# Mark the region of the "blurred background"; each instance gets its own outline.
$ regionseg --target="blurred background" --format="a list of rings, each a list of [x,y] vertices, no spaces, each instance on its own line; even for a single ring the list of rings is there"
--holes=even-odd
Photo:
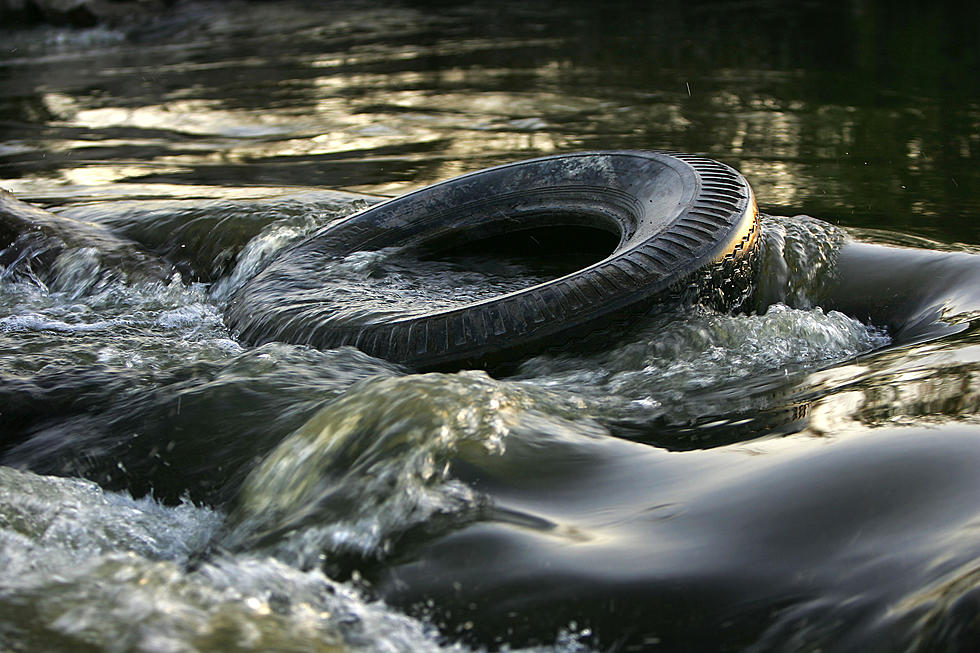
[[[588,149],[655,148],[704,153],[739,168],[754,187],[762,210],[784,214],[806,213],[845,225],[888,229],[948,242],[978,242],[980,233],[975,217],[980,195],[980,7],[974,3],[849,0],[786,3],[771,1],[560,2],[547,0],[515,2],[275,2],[73,3],[91,8],[81,27],[62,26],[71,16],[37,10],[42,0],[10,0],[0,43],[0,184],[25,197],[50,204],[97,198],[228,196],[259,193],[258,188],[310,186],[392,196],[466,171],[537,155]]]

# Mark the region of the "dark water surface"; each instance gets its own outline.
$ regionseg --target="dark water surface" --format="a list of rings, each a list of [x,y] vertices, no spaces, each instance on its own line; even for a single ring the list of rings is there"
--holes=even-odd
[[[0,186],[64,216],[101,225],[174,266],[163,278],[113,264],[99,248],[70,242],[47,267],[36,250],[1,246],[0,288],[0,650],[129,651],[541,650],[970,651],[980,647],[980,337],[973,321],[980,312],[980,10],[973,4],[735,2],[432,4],[407,2],[180,4],[154,19],[87,30],[0,27]],[[528,359],[506,378],[478,370],[423,375],[347,348],[324,351],[280,343],[244,348],[222,322],[225,303],[271,257],[323,225],[378,201],[465,172],[543,154],[611,148],[669,149],[707,154],[742,171],[756,192],[765,217],[754,295],[744,312],[728,314],[703,306],[659,307],[622,330]],[[363,319],[473,301],[564,274],[562,256],[471,252],[422,260],[384,249],[329,262],[319,271],[325,300]]]

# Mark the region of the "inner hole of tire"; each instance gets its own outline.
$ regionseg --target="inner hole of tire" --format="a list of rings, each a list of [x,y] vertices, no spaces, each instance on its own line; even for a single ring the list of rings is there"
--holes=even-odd
[[[537,227],[474,238],[472,234],[428,242],[418,255],[423,260],[448,262],[459,268],[467,268],[482,272],[519,273],[523,270],[533,277],[551,279],[561,277],[598,262],[610,255],[619,243],[619,235],[600,228],[571,225]]]

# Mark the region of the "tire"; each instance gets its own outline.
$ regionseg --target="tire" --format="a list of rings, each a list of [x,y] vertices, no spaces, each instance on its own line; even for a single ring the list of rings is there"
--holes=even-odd
[[[703,157],[655,151],[608,151],[552,156],[504,165],[457,177],[380,204],[326,227],[281,254],[236,293],[226,311],[226,323],[247,344],[281,341],[323,348],[351,345],[369,354],[422,369],[442,369],[478,366],[531,354],[563,337],[606,325],[613,319],[641,309],[674,288],[687,285],[706,271],[722,269],[749,260],[758,243],[758,213],[753,192],[744,178],[730,167]],[[604,259],[570,274],[518,291],[449,310],[439,310],[364,326],[328,320],[301,298],[305,282],[292,260],[324,260],[392,246],[421,247],[433,242],[458,244],[543,226],[595,227],[618,235],[619,245]]]

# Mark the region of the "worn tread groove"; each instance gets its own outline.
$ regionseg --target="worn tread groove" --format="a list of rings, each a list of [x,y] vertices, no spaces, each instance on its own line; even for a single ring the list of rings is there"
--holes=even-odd
[[[697,225],[698,224],[684,223],[678,223],[677,229],[694,238],[695,239],[701,239],[712,236],[712,232]]]
[[[711,216],[713,219],[691,211],[685,221],[695,224],[704,229],[708,230],[710,236],[713,237],[718,230],[727,225],[720,217],[715,216]]]
[[[631,274],[637,284],[642,283],[642,280],[653,275],[653,271],[649,269],[641,263],[635,260],[630,254],[620,259],[621,263],[631,269]]]
[[[650,243],[647,248],[656,252],[662,260],[664,258],[670,259],[664,263],[668,266],[670,262],[679,260],[678,254],[671,250],[663,247],[656,243]]]
[[[676,244],[691,253],[702,244],[698,239],[692,238],[676,232],[670,232],[672,233],[663,234],[659,237],[665,241]]]
[[[636,249],[631,254],[632,256],[644,259],[644,260],[655,273],[662,275],[667,272],[668,268],[661,259],[651,254],[643,249]]]

